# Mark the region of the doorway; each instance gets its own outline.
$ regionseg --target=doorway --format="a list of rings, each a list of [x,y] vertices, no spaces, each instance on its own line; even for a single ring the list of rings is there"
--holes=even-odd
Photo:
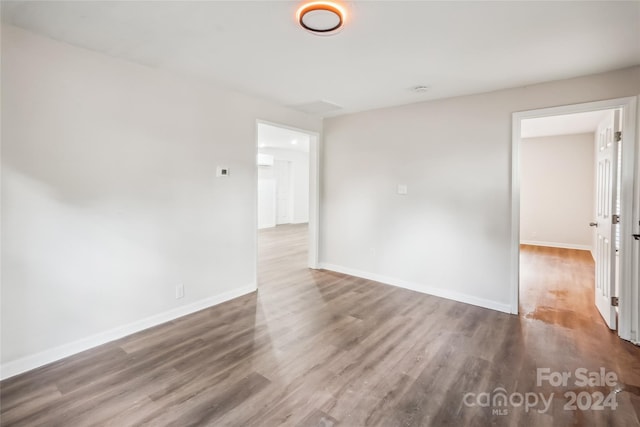
[[[595,202],[605,200],[607,195],[596,196],[605,186],[597,187],[596,173],[601,155],[598,143],[602,134],[612,135],[612,132],[602,132],[604,124],[608,124],[614,116],[618,116],[619,110],[602,110],[581,113],[525,119],[521,123],[520,166],[520,290],[519,310],[523,317],[571,328],[587,328],[596,330],[606,326],[594,306],[603,299],[595,300],[595,259],[600,248],[600,255],[603,259],[602,243],[609,240],[597,238],[613,231],[605,228],[605,219],[597,219],[601,226],[595,229],[596,211],[601,207]],[[616,315],[605,312],[607,325],[615,330]],[[602,285],[604,274],[596,284]],[[612,180],[609,184],[617,188],[617,184]],[[607,268],[599,268],[601,274]]]
[[[521,280],[530,280],[521,276],[520,255],[529,256],[533,253],[529,248],[557,246],[549,252],[556,255],[563,251],[592,249],[596,265],[596,277],[593,301],[609,326],[614,329],[617,314],[618,333],[622,338],[637,342],[637,320],[638,306],[637,302],[638,282],[633,280],[634,261],[638,256],[638,249],[632,236],[638,223],[638,213],[634,206],[634,193],[636,186],[635,149],[636,97],[513,113],[512,181],[512,313],[518,314],[521,291]],[[604,247],[601,233],[586,230],[585,218],[569,218],[577,223],[574,231],[579,231],[580,236],[572,235],[574,247],[567,248],[567,242],[552,242],[561,234],[566,240],[571,232],[571,221],[562,226],[563,212],[557,205],[567,201],[556,195],[559,199],[545,201],[551,206],[549,218],[531,218],[531,195],[522,193],[533,176],[522,165],[523,155],[538,151],[538,156],[545,151],[539,147],[532,150],[532,141],[527,140],[526,133],[532,123],[566,122],[569,117],[599,117],[599,123],[610,113],[619,112],[622,138],[620,156],[615,158],[615,167],[619,165],[619,205],[610,205],[610,222],[615,214],[621,219],[620,223],[608,231],[611,238],[607,243],[611,246]],[[592,142],[595,153],[592,167],[594,192],[591,193],[594,218],[600,207],[594,190],[603,182],[604,176],[613,176],[615,169],[606,174],[598,171],[598,155],[596,133],[592,124],[587,133],[594,132]],[[606,287],[598,303],[598,286]],[[521,252],[521,243],[531,244]],[[551,238],[551,231],[555,231],[556,238]],[[603,259],[608,259],[611,264],[602,263]],[[590,262],[589,257],[583,258],[583,262]],[[522,274],[532,273],[523,268]],[[583,152],[588,143],[583,141]],[[601,279],[609,276],[611,281]],[[589,232],[593,237],[589,243]],[[603,224],[600,230],[608,228]],[[618,297],[617,301],[610,297]],[[611,132],[612,139],[616,136]]]
[[[256,245],[257,249],[256,262],[260,261],[260,244],[268,239],[273,248],[287,247],[277,240],[291,238],[292,234],[304,234],[304,250],[308,268],[317,268],[318,240],[318,165],[319,135],[313,132],[263,121],[257,121],[256,130],[256,172],[257,204]],[[268,237],[261,240],[259,236]]]

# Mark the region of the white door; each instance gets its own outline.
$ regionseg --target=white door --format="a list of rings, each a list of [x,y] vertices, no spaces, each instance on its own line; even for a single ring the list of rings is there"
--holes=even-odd
[[[617,185],[618,144],[615,140],[616,123],[619,119],[618,112],[611,111],[598,127],[597,133],[596,192],[596,224],[592,223],[596,228],[596,243],[595,260],[596,264],[595,291],[595,304],[610,329],[616,329],[616,310],[612,303],[612,299],[615,295],[615,259],[616,255],[615,240],[616,227],[613,223],[613,218],[616,211]]]
[[[277,186],[276,192],[277,196],[276,213],[276,224],[286,224],[291,223],[291,162],[277,159],[274,162],[274,170]]]

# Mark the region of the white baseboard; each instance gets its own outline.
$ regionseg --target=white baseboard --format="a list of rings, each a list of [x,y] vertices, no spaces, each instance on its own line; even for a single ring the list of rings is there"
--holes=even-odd
[[[427,294],[455,301],[490,309],[506,313],[511,313],[511,309],[510,305],[465,294],[445,289],[433,287],[426,285],[395,278],[358,270],[332,264],[320,263],[319,268],[366,279]]]
[[[219,304],[250,293],[256,291],[257,287],[255,283],[249,285],[170,310],[100,333],[32,355],[28,356],[0,365],[0,379],[5,379],[67,357],[132,334],[175,319]]]
[[[579,245],[567,243],[549,242],[539,241],[521,240],[519,244],[538,246],[569,249],[583,250],[592,251],[592,247],[589,245]]]

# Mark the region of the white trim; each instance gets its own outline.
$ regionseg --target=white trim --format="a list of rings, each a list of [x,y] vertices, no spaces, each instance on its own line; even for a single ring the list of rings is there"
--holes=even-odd
[[[327,263],[321,263],[319,268],[370,280],[393,286],[411,290],[430,295],[468,304],[498,311],[506,313],[510,313],[510,305],[465,294],[445,289],[433,287],[426,285],[397,278],[377,274]]]
[[[521,128],[521,120],[520,113],[513,113],[512,118],[512,159],[511,188],[512,192],[511,199],[512,204],[511,215],[511,290],[510,300],[511,302],[510,312],[517,315],[519,312],[519,302],[520,246],[520,150]]]
[[[320,133],[264,120],[257,119],[255,129],[255,146],[256,158],[258,151],[258,125],[261,124],[287,129],[306,134],[310,136],[309,153],[309,207],[308,230],[309,235],[308,260],[308,267],[314,269],[318,268],[319,246],[319,230],[320,216],[319,212],[320,176]],[[258,226],[257,188],[258,176],[258,169],[257,162],[255,162],[254,179],[256,191],[256,197],[254,198],[255,234],[254,240],[255,248],[256,282],[257,284],[258,248],[257,234]]]
[[[633,251],[632,257],[636,261],[632,267],[632,283],[637,283],[636,287],[631,289],[632,293],[631,297],[632,327],[630,335],[631,341],[637,345],[640,345],[640,241],[632,241]],[[636,234],[640,234],[640,115],[638,115],[638,107],[636,103],[636,116],[638,120],[636,124],[637,131],[635,141],[636,151],[636,165],[635,188],[635,201],[633,209],[633,229],[632,233]]]
[[[309,197],[309,213],[308,230],[309,236],[308,259],[308,266],[312,269],[317,269],[319,262],[319,252],[320,206],[319,198],[320,190],[320,163],[321,155],[320,134],[313,134],[310,140],[309,159],[309,184],[310,188]]]
[[[512,210],[511,237],[511,313],[518,313],[519,284],[520,206],[520,164],[519,154],[521,127],[521,120],[526,119],[584,112],[622,108],[625,114],[624,119],[623,138],[630,143],[623,143],[623,150],[621,212],[621,217],[620,300],[618,323],[618,333],[621,338],[628,340],[637,335],[637,331],[631,330],[640,328],[640,325],[632,325],[632,318],[637,315],[638,307],[634,307],[631,300],[633,294],[638,295],[639,284],[632,279],[633,267],[633,244],[631,236],[634,228],[632,222],[624,218],[634,219],[634,193],[635,187],[634,180],[637,172],[635,163],[636,147],[636,125],[637,117],[636,112],[637,96],[548,108],[512,113],[512,183],[511,206]]]
[[[11,361],[0,366],[0,379],[5,379],[50,363],[138,332],[222,303],[253,292],[257,289],[255,283],[236,289],[161,313],[106,331],[66,344],[15,360]]]
[[[520,244],[536,246],[570,249],[581,250],[592,251],[591,245],[580,245],[567,243],[553,242],[537,241],[521,240]]]

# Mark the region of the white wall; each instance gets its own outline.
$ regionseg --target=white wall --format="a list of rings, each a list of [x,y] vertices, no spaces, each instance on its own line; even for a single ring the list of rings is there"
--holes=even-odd
[[[521,228],[520,237],[522,243],[537,245],[592,250],[593,232],[588,222],[594,221],[594,133],[554,136],[522,139],[520,147]]]
[[[258,149],[258,153],[268,154],[274,156],[274,159],[287,161],[291,162],[292,190],[291,194],[293,198],[292,209],[292,219],[291,223],[296,224],[309,222],[309,153],[297,150],[264,147]],[[274,177],[273,172],[274,166],[269,167],[259,167],[259,176],[265,179]]]
[[[321,220],[321,263],[326,267],[504,311],[510,311],[511,149],[511,113],[518,111],[636,95],[640,92],[640,67],[620,71],[481,94],[440,100],[354,114],[325,120]],[[397,184],[407,184],[407,196],[396,195]]]
[[[319,131],[321,120],[236,93],[43,38],[3,24],[2,45],[2,374],[6,376],[175,316],[255,289],[256,199],[255,128],[258,119]],[[230,167],[231,175],[226,178],[215,178],[216,164]],[[185,298],[175,299],[175,285],[184,283]]]

